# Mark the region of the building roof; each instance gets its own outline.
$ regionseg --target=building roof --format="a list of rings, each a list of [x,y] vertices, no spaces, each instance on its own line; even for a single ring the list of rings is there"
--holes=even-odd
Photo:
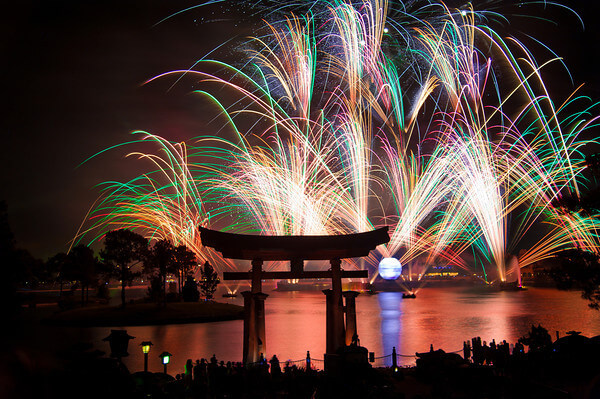
[[[389,242],[388,227],[386,226],[369,232],[342,235],[320,236],[272,236],[239,234],[223,232],[199,227],[202,244],[207,247],[211,247],[222,253],[224,258],[239,259],[261,259],[265,261],[298,259],[305,260],[321,260],[349,258],[366,256],[379,245]]]

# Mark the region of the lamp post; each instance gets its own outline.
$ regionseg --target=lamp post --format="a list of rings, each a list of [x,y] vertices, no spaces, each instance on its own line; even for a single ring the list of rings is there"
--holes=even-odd
[[[153,345],[151,341],[144,341],[139,345],[142,347],[142,351],[144,355],[144,372],[148,372],[148,355],[150,351],[152,345]]]
[[[164,374],[167,374],[167,366],[170,361],[170,357],[173,355],[166,351],[162,353],[158,356],[162,359],[162,361],[164,368]]]
[[[111,334],[102,340],[104,341],[108,341],[110,345],[111,352],[110,356],[116,358],[120,361],[122,357],[125,357],[129,355],[127,351],[128,341],[136,337],[128,335],[126,330],[111,330]]]

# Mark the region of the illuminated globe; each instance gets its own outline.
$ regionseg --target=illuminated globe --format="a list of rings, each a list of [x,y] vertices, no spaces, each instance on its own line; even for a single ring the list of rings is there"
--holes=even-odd
[[[401,274],[402,270],[402,266],[398,259],[389,257],[391,258],[384,258],[380,261],[378,270],[380,275],[383,279],[390,280],[394,280],[398,278]]]

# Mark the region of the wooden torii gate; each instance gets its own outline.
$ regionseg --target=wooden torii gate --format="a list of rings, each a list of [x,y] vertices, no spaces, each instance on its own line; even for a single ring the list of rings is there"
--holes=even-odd
[[[331,278],[332,283],[331,288],[323,291],[326,296],[326,343],[325,366],[327,368],[328,359],[334,358],[339,347],[350,344],[356,331],[355,297],[359,294],[350,290],[342,293],[342,278],[368,278],[368,270],[357,270],[347,271],[341,269],[341,259],[366,256],[379,245],[389,242],[388,226],[368,232],[333,236],[265,236],[227,233],[199,227],[202,244],[207,247],[211,247],[220,252],[224,258],[250,260],[253,268],[247,272],[224,272],[223,280],[251,280],[251,290],[242,292],[244,299],[244,323],[243,360],[245,364],[257,362],[261,354],[266,354],[265,317],[264,303],[268,295],[262,292],[262,280],[273,279],[300,279]],[[330,260],[331,269],[326,271],[304,271],[304,260]],[[290,261],[290,271],[262,271],[263,261]],[[346,297],[346,311],[344,312],[342,296]],[[344,325],[344,313],[346,313],[346,325]]]

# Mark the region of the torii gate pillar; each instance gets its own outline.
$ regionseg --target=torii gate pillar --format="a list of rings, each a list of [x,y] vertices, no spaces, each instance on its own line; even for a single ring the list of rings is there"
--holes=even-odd
[[[341,263],[340,259],[334,259],[330,260],[331,266],[332,288],[322,291],[326,296],[326,355],[336,355],[336,350],[345,345],[344,313],[342,292],[341,273]]]
[[[260,358],[260,354],[266,354],[266,339],[265,316],[265,299],[269,296],[261,292],[262,288],[261,274],[263,261],[257,258],[252,260],[252,269],[251,273],[252,281],[251,291],[245,291],[241,293],[244,298],[244,331],[243,354],[243,361],[245,364],[258,362]]]
[[[356,303],[355,299],[359,294],[360,292],[352,291],[344,291],[343,294],[345,301],[346,324],[345,329],[345,345],[348,346],[352,344],[355,336],[357,333]]]
[[[256,329],[255,306],[254,298],[250,291],[244,291],[240,293],[244,299],[244,313],[243,336],[243,360],[244,364],[255,361],[253,354],[257,353]]]

